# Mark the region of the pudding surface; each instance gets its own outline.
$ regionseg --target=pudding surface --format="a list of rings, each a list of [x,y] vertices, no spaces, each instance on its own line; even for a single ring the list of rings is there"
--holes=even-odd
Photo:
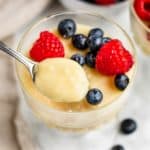
[[[101,90],[103,94],[103,98],[102,102],[98,105],[94,106],[89,105],[85,100],[86,98],[81,101],[77,102],[65,103],[67,102],[56,102],[48,98],[41,93],[36,87],[32,81],[32,80],[29,73],[25,67],[23,65],[19,64],[19,68],[18,70],[21,78],[20,78],[23,85],[23,88],[25,92],[29,95],[31,95],[34,99],[43,103],[48,107],[53,109],[57,109],[63,111],[69,111],[78,112],[89,111],[95,109],[99,109],[112,102],[118,99],[118,97],[122,95],[124,93],[123,92],[118,90],[115,85],[114,82],[114,76],[107,76],[100,73],[97,70],[84,65],[83,68],[86,74],[89,84],[89,89],[93,88],[97,88]],[[74,48],[72,44],[71,39],[65,39],[60,36],[56,29],[52,30],[49,31],[52,32],[59,37],[59,38],[63,44],[65,51],[65,58],[71,59],[69,58],[74,54],[80,54],[84,55],[88,52],[86,50],[82,51],[77,50],[79,49]],[[81,33],[85,35],[88,35],[89,31],[92,27],[84,25],[79,25],[78,23],[77,28],[77,33]],[[134,73],[134,71],[135,67],[132,67],[130,71],[126,73],[128,76],[131,81]],[[63,90],[67,90],[66,85],[67,87],[67,82]],[[61,77],[64,74],[60,74]],[[56,85],[57,87],[57,83],[56,81]],[[104,35],[107,36],[109,35]]]

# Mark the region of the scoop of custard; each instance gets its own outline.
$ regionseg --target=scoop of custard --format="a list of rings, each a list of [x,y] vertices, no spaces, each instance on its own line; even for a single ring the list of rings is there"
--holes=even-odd
[[[36,75],[35,82],[35,84],[39,91],[52,100],[58,102],[77,102],[82,100],[85,96],[88,90],[89,83],[87,78],[86,74],[81,66],[76,62],[72,60],[65,58],[50,58],[52,59],[47,59],[39,63],[39,66],[38,71]]]

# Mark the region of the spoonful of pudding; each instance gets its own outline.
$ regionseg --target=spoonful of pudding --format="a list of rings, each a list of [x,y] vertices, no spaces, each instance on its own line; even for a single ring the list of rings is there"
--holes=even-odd
[[[86,74],[83,69],[79,64],[72,60],[65,58],[49,58],[42,61],[38,63],[33,61],[26,57],[22,54],[21,53],[11,49],[4,43],[0,41],[0,50],[1,50],[6,53],[13,57],[20,62],[25,65],[29,72],[35,85],[40,92],[51,99],[51,100],[59,102],[76,102],[80,101],[84,98],[87,93],[89,85],[89,83]]]

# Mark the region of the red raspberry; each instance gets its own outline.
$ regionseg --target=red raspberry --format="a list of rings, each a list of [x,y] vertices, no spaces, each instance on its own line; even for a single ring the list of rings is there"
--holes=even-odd
[[[40,33],[40,35],[39,39],[37,39],[33,45],[33,46],[30,51],[30,56],[33,60],[37,61],[41,61],[47,58],[60,57],[64,57],[64,48],[61,42],[58,37],[57,38],[54,34],[47,31],[44,31]]]
[[[95,0],[96,3],[102,5],[108,5],[116,3],[116,0]]]
[[[149,21],[150,19],[150,0],[135,0],[134,5],[135,10],[137,14],[142,20]]]
[[[133,59],[130,53],[125,49],[120,41],[116,39],[114,39],[105,44],[102,47],[99,51],[96,57],[96,69],[103,74],[108,75],[115,75],[124,73],[128,71],[133,65],[134,64]]]

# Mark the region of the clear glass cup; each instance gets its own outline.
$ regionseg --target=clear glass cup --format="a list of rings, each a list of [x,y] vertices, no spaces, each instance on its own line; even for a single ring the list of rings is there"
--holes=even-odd
[[[134,0],[132,0],[130,4],[130,15],[131,29],[133,33],[134,38],[136,42],[140,47],[141,48],[141,52],[142,50],[145,54],[150,55],[150,27],[147,26],[150,26],[150,20],[149,22],[145,22],[140,19],[136,13],[134,7]]]
[[[63,19],[67,18],[71,18],[75,20],[79,24],[84,24],[93,27],[99,27],[103,29],[105,33],[110,33],[111,38],[116,38],[120,39],[123,43],[130,51],[134,57],[135,63],[132,74],[131,81],[127,89],[118,97],[110,103],[108,103],[104,106],[96,109],[92,109],[88,111],[83,112],[79,112],[65,111],[61,109],[61,104],[57,105],[59,103],[54,103],[51,106],[50,100],[45,99],[44,97],[42,98],[29,87],[25,86],[26,80],[22,80],[22,69],[21,64],[16,62],[16,69],[19,81],[19,85],[22,89],[22,93],[28,105],[31,109],[34,114],[41,120],[50,127],[73,131],[86,131],[98,127],[103,124],[111,120],[118,114],[124,104],[126,97],[129,92],[132,82],[134,78],[136,65],[136,59],[135,50],[131,40],[124,30],[120,26],[98,14],[92,14],[85,12],[68,12],[50,16],[46,17],[35,24],[25,33],[20,42],[18,46],[18,50],[22,53],[27,52],[33,43],[39,35],[41,31],[48,30],[52,29],[57,27],[58,23]],[[56,106],[60,106],[56,110]],[[66,104],[62,104],[63,107]]]

